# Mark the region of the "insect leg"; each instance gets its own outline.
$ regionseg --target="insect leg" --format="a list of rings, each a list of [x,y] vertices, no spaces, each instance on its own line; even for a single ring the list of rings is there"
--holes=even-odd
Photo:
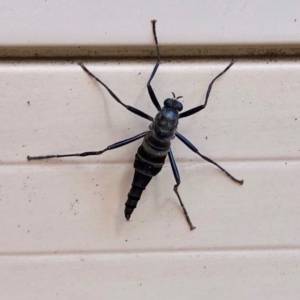
[[[74,156],[81,157],[96,155],[100,155],[106,151],[108,150],[112,150],[126,145],[139,139],[145,136],[149,131],[147,131],[140,134],[130,138],[120,141],[108,146],[108,147],[102,150],[98,151],[93,151],[80,153],[70,154],[55,155],[39,156],[27,156],[28,161],[31,160],[37,160],[53,158],[72,157]]]
[[[238,180],[223,168],[215,162],[209,158],[201,154],[195,146],[188,140],[182,135],[178,132],[175,132],[176,137],[178,137],[185,145],[202,158],[207,161],[213,164],[221,170],[234,181],[242,185],[244,182],[244,180]]]
[[[174,157],[171,148],[168,153],[168,155],[171,165],[172,169],[176,182],[173,189],[177,196],[181,206],[183,210],[187,221],[190,227],[190,230],[194,230],[196,228],[192,223],[185,208],[178,191],[178,188],[181,182],[180,180],[180,176],[178,171]]]
[[[200,111],[206,107],[208,99],[210,95],[211,90],[214,82],[228,70],[229,70],[231,66],[235,63],[235,62],[234,58],[227,67],[219,74],[215,77],[209,85],[207,90],[204,104],[201,105],[193,108],[182,113],[180,113],[179,118],[183,118],[194,114]]]
[[[150,84],[159,66],[160,60],[160,55],[157,38],[155,25],[156,21],[157,20],[152,20],[152,25],[153,33],[156,45],[157,59],[157,61],[151,75],[149,80],[147,84],[147,88],[151,99],[154,105],[157,109],[159,112],[161,109],[161,107]]]
[[[128,110],[137,115],[148,120],[152,121],[153,119],[152,117],[138,109],[135,108],[122,102],[112,91],[111,89],[98,78],[86,68],[82,62],[77,63],[81,66],[84,71],[98,82],[103,86],[105,87],[105,88],[114,99],[120,104]]]

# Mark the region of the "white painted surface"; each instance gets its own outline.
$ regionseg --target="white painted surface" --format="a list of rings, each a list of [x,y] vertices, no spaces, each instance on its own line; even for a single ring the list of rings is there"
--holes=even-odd
[[[60,62],[54,64],[46,63],[1,63],[0,82],[0,91],[2,98],[1,108],[3,112],[1,132],[2,140],[10,136],[7,142],[2,145],[2,160],[14,162],[24,162],[24,156],[32,155],[82,151],[103,148],[110,144],[137,134],[147,129],[150,122],[129,112],[121,106],[102,88],[87,75],[82,70],[76,63]],[[180,120],[179,131],[184,134],[204,153],[218,160],[255,160],[295,159],[299,158],[300,141],[298,137],[299,119],[300,63],[296,61],[248,61],[238,60],[228,73],[219,79],[214,86],[209,104],[204,111],[190,118]],[[164,62],[153,81],[153,86],[161,103],[170,96],[172,91],[177,95],[184,95],[182,100],[185,110],[203,103],[208,85],[215,76],[227,66],[230,61],[226,60],[214,62],[192,60],[184,62],[175,61],[170,63]],[[154,65],[154,61],[147,63],[109,62],[101,63],[87,62],[86,66],[104,81],[126,103],[134,106],[154,116],[155,109],[147,93],[146,84]],[[85,159],[89,162],[131,162],[137,145],[133,145],[107,153],[102,157],[91,157]],[[175,139],[173,144],[179,159],[187,161],[200,159]]]
[[[104,89],[88,77],[74,61],[0,61],[0,300],[37,299],[261,299],[300,299],[300,206],[299,202],[300,152],[300,60],[238,60],[228,73],[216,82],[206,109],[195,116],[181,120],[179,130],[197,146],[202,153],[217,161],[235,176],[246,180],[243,186],[236,185],[213,166],[203,161],[176,139],[172,145],[181,176],[180,193],[197,230],[190,232],[173,191],[174,180],[169,163],[147,188],[130,222],[126,222],[123,211],[133,174],[132,162],[140,141],[97,157],[26,162],[26,155],[59,154],[103,149],[110,144],[147,130],[149,122],[128,112],[113,100]],[[70,56],[148,54],[154,49],[150,19],[158,19],[157,28],[160,44],[171,46],[168,55],[198,55],[266,53],[288,54],[299,53],[300,7],[297,1],[180,1],[137,0],[121,1],[30,1],[2,0],[0,6],[0,56]],[[230,62],[226,60],[164,60],[153,82],[153,86],[161,103],[174,92],[183,96],[185,110],[203,102],[208,84]],[[155,61],[98,60],[85,62],[87,67],[104,81],[125,102],[154,116],[155,110],[147,93],[146,85]]]
[[[101,255],[64,255],[33,257],[29,256],[7,257],[0,259],[0,273],[3,279],[0,283],[2,294],[2,299],[76,299],[155,299],[232,299],[236,300],[253,299],[298,300],[300,291],[299,284],[299,263],[300,259],[298,251],[280,251],[276,252],[260,251],[234,252],[216,253],[189,252],[183,253],[157,253]]]
[[[124,221],[123,210],[133,173],[132,162],[139,142],[104,154],[100,157],[27,162],[25,156],[103,149],[109,144],[134,135],[146,129],[149,123],[125,110],[75,64],[68,62],[1,62],[0,67],[0,124],[1,156],[0,179],[0,299],[182,299],[299,299],[299,272],[300,220],[299,187],[300,62],[296,60],[260,61],[247,61],[239,60],[230,71],[216,82],[207,108],[196,116],[181,120],[179,128],[204,154],[216,160],[237,177],[245,179],[244,187],[234,184],[218,170],[196,156],[176,139],[173,143],[182,181],[180,192],[197,230],[190,232],[172,190],[174,181],[169,163],[148,186],[130,222]],[[182,96],[185,109],[203,102],[207,86],[213,77],[223,70],[229,61],[191,61],[163,62],[152,84],[161,103],[172,91]],[[101,78],[126,103],[137,107],[152,115],[156,112],[147,94],[146,84],[154,62],[98,62],[86,61],[87,67]]]
[[[150,1],[144,0],[111,1],[103,0],[47,1],[32,0],[28,1],[8,0],[2,0],[0,7],[0,40],[1,46],[63,46],[152,45],[152,40],[150,20],[158,19],[159,36],[161,43],[167,45],[197,45],[256,44],[273,45],[292,44],[299,45],[300,19],[299,15],[300,9],[299,1],[272,0],[274,1],[246,0],[217,0],[213,2],[202,0],[188,2],[181,0],[154,0]]]

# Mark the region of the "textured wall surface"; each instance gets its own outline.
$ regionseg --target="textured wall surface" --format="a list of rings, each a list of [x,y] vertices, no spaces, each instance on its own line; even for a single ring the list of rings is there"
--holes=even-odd
[[[130,113],[120,105],[76,64],[77,58],[65,60],[56,58],[51,59],[9,60],[2,58],[0,68],[0,299],[288,299],[300,299],[300,204],[299,200],[300,154],[300,61],[296,58],[240,58],[226,74],[215,82],[206,110],[180,121],[178,130],[196,145],[201,153],[215,160],[236,177],[245,180],[244,186],[235,184],[219,170],[193,153],[176,138],[171,143],[181,177],[180,193],[196,229],[190,232],[173,189],[174,179],[169,162],[147,187],[129,223],[124,218],[124,205],[132,181],[134,156],[141,141],[94,157],[26,161],[27,155],[61,154],[100,150],[113,143],[147,130],[150,122]],[[207,31],[198,44],[254,43],[292,43],[295,47],[300,40],[293,28],[299,26],[296,9],[280,0],[263,5],[258,2],[223,1],[185,6],[180,0],[168,10],[171,1],[150,2],[135,0],[125,8],[114,3],[90,1],[77,1],[73,4],[30,1],[26,7],[16,1],[4,1],[0,8],[1,48],[9,50],[12,46],[29,44],[32,48],[47,44],[64,46],[77,44],[114,45],[153,44],[149,19],[159,18],[159,40],[175,45],[175,40],[182,45],[196,43],[196,32]],[[183,96],[184,110],[203,103],[209,82],[230,63],[230,59],[179,58],[163,60],[152,85],[160,102],[174,94]],[[155,59],[142,60],[117,58],[113,60],[86,58],[85,65],[100,78],[126,103],[154,116],[156,111],[148,95],[146,85],[154,65]],[[223,25],[227,34],[218,33]],[[176,33],[166,30],[178,26]],[[134,27],[132,35],[124,35]],[[278,24],[271,33],[271,24]],[[87,28],[106,28],[92,31]]]

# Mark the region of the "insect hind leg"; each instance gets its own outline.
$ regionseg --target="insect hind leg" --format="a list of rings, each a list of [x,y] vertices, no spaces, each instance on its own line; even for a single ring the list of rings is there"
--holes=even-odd
[[[194,230],[196,228],[192,223],[187,212],[179,194],[178,189],[179,185],[181,184],[179,172],[174,158],[171,148],[168,153],[168,154],[172,169],[176,182],[173,189],[178,198],[179,201],[182,208],[188,224],[190,228],[190,230]]]

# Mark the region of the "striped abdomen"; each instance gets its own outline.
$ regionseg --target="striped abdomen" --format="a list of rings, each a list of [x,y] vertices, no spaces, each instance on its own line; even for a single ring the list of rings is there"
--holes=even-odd
[[[145,137],[141,146],[139,147],[136,155],[134,164],[135,172],[131,188],[128,194],[128,199],[125,205],[125,216],[128,221],[139,200],[143,191],[146,187],[152,178],[152,177],[157,175],[161,170],[163,166],[170,147],[170,139],[161,140],[157,139],[153,134],[152,130]]]

